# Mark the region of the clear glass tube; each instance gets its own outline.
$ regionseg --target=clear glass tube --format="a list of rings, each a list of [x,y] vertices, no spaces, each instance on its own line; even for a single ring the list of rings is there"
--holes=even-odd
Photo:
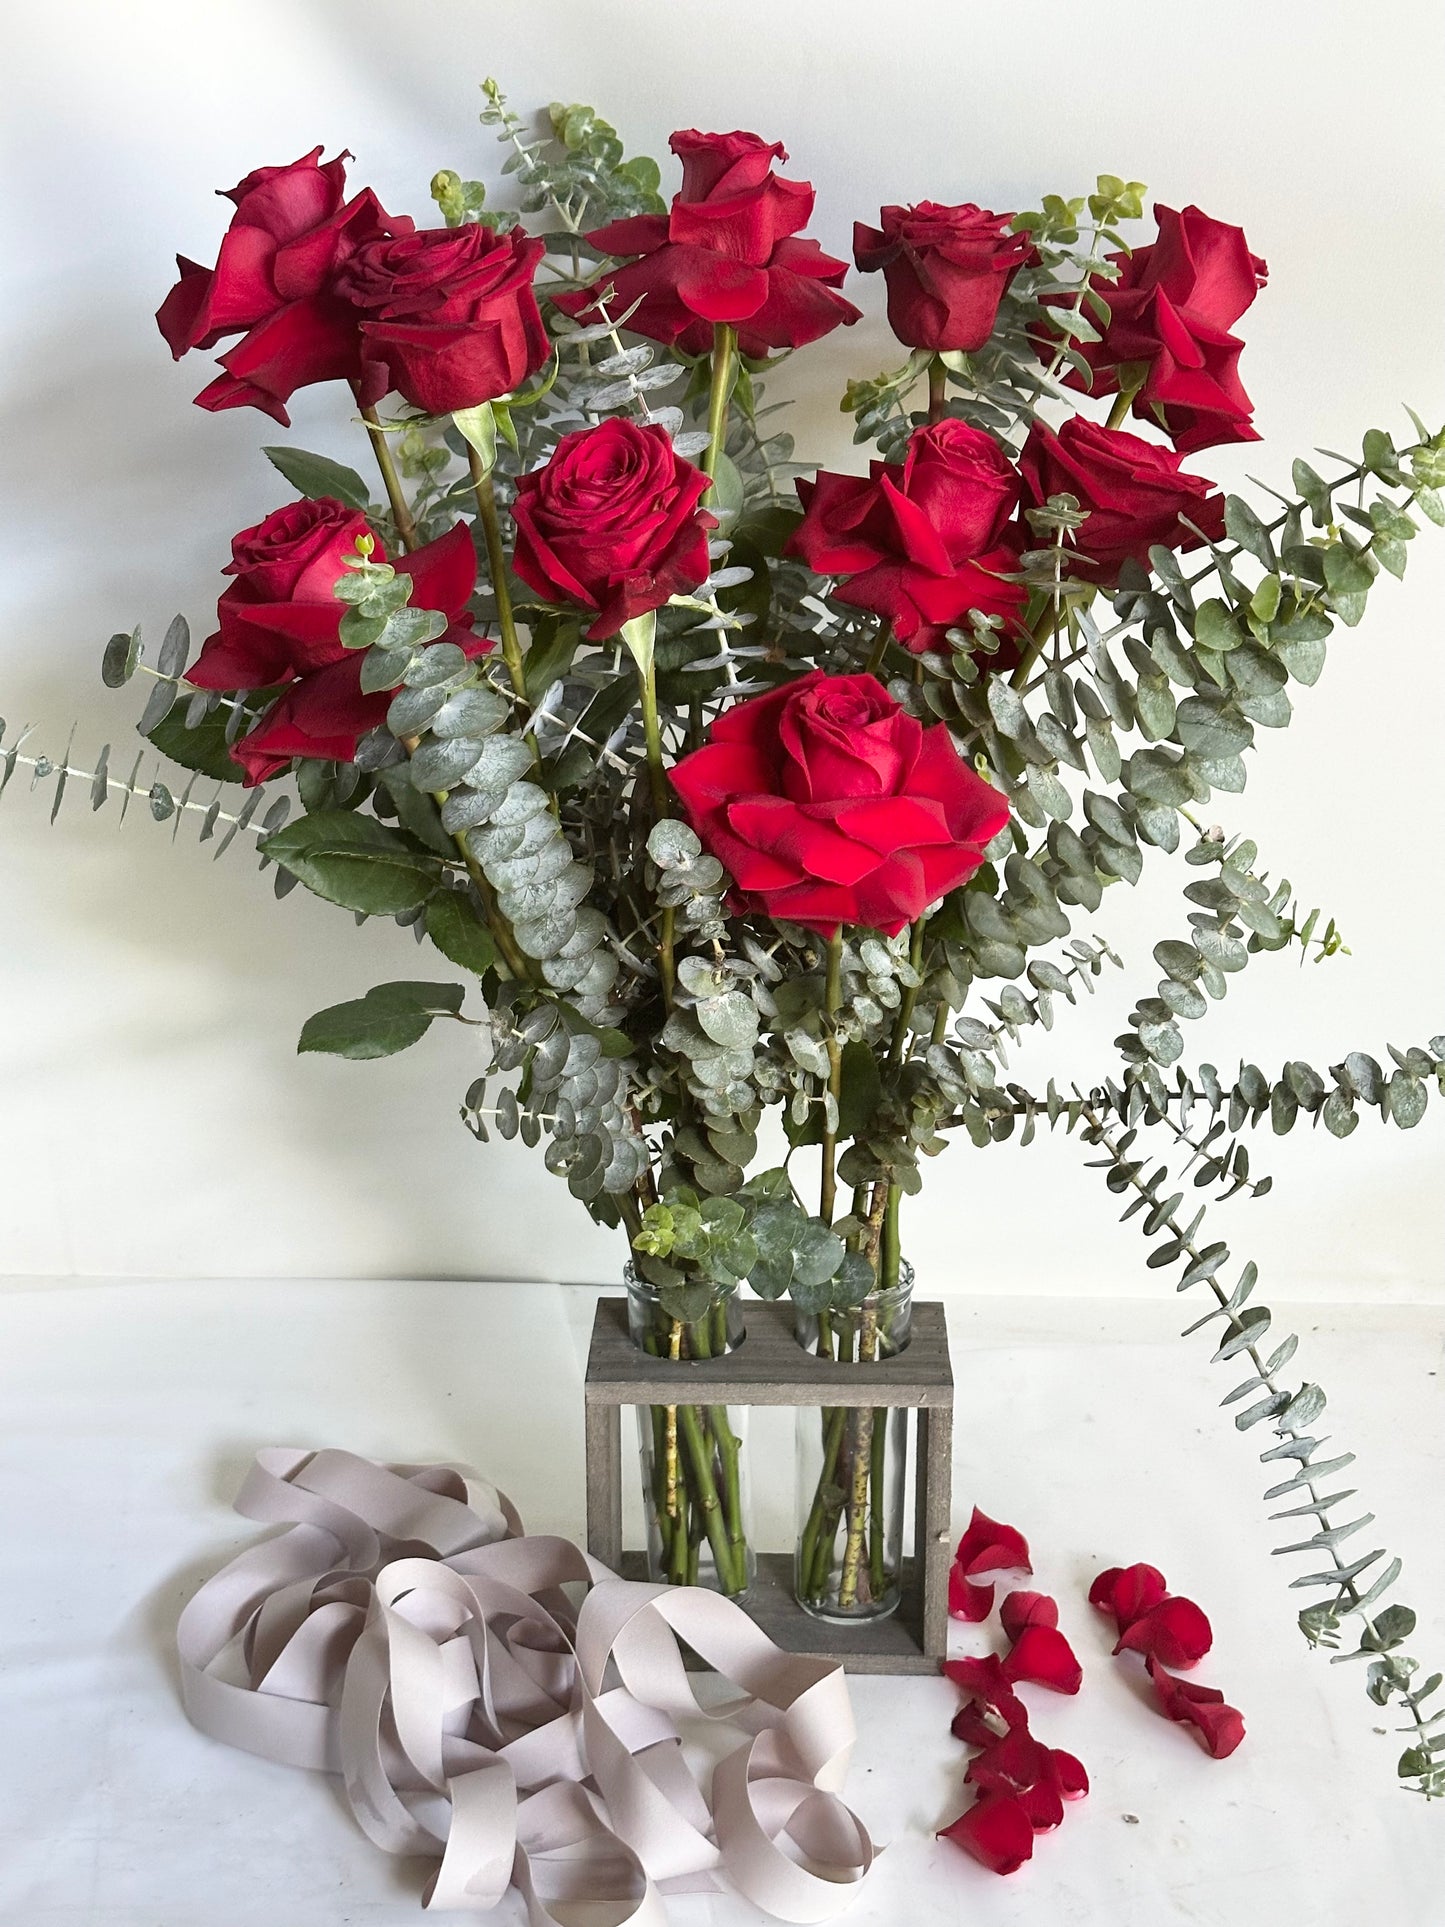
[[[688,1399],[691,1360],[724,1355],[737,1347],[745,1336],[742,1304],[736,1292],[718,1293],[691,1319],[674,1318],[659,1289],[640,1277],[630,1263],[626,1271],[629,1329],[634,1343],[654,1357],[676,1359],[681,1403],[636,1408],[649,1577],[658,1582],[709,1586],[737,1600],[746,1594],[755,1577],[756,1561],[749,1505],[746,1408],[701,1404]]]
[[[897,1608],[901,1594],[908,1427],[908,1407],[800,1407],[797,1416],[797,1538],[794,1576],[796,1597],[805,1610],[823,1619],[850,1621],[885,1617]],[[871,1295],[861,1306],[822,1314],[797,1312],[798,1343],[816,1355],[844,1363],[883,1360],[904,1350],[910,1337],[913,1269],[903,1262],[898,1286]]]

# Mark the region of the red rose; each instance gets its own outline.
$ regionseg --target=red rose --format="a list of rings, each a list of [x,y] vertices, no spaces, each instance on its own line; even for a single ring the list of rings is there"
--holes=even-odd
[[[874,462],[866,479],[820,471],[814,480],[796,484],[806,514],[786,546],[817,572],[848,578],[834,593],[839,601],[880,614],[891,626],[895,639],[915,654],[944,646],[945,630],[965,621],[971,609],[1016,621],[1028,601],[1025,589],[999,577],[1017,566],[1017,556],[1001,539],[1019,498],[1019,476],[992,437],[953,418],[916,430],[902,465]]]
[[[668,216],[648,215],[622,220],[587,235],[591,244],[608,255],[641,257],[604,275],[592,288],[554,298],[562,311],[587,321],[597,318],[596,297],[611,288],[610,313],[632,311],[625,324],[633,331],[695,356],[709,352],[715,324],[734,324],[742,354],[760,357],[772,349],[799,347],[859,318],[860,310],[837,293],[848,264],[823,253],[814,241],[795,238],[812,213],[814,194],[811,184],[786,180],[772,173],[773,160],[786,160],[785,149],[744,131],[718,135],[683,129],[669,143],[683,163],[683,183]]]
[[[1075,415],[1056,432],[1035,420],[1019,459],[1026,506],[1042,506],[1052,494],[1071,493],[1089,518],[1074,534],[1070,553],[1081,560],[1080,575],[1089,582],[1114,587],[1122,564],[1130,558],[1146,566],[1151,545],[1184,551],[1199,547],[1203,538],[1184,526],[1185,517],[1213,541],[1224,536],[1224,502],[1211,481],[1182,471],[1179,455],[1133,435]]]
[[[549,358],[550,346],[536,302],[532,279],[546,245],[518,228],[503,232],[477,222],[452,229],[421,230],[359,250],[349,265],[340,289],[362,313],[362,401],[373,402],[392,389],[429,414],[444,415],[513,393]]]
[[[588,634],[594,641],[615,634],[625,622],[700,584],[710,572],[707,532],[717,526],[716,518],[697,506],[710,484],[706,474],[677,456],[664,428],[616,418],[562,437],[545,466],[519,476],[513,513],[516,531],[514,565],[517,575],[546,599],[578,605],[594,615]]]
[[[871,675],[830,676],[817,671],[725,711],[711,726],[709,743],[681,760],[670,775],[699,839],[730,871],[743,903],[774,919],[796,922],[827,936],[845,922],[895,933],[979,869],[983,847],[1008,821],[1007,801],[968,767],[943,724],[925,727],[905,712]]]
[[[176,359],[192,348],[208,348],[228,334],[242,333],[244,338],[219,359],[226,372],[195,397],[199,405],[212,410],[252,404],[287,426],[286,401],[297,388],[332,379],[354,380],[361,374],[357,315],[334,288],[338,269],[364,242],[411,231],[411,220],[386,214],[370,189],[345,200],[345,153],[323,164],[320,146],[292,165],[258,169],[227,193],[237,207],[212,271],[178,255],[179,280],[156,314],[158,325]]]
[[[861,272],[884,271],[888,319],[895,336],[906,345],[930,352],[976,350],[989,338],[1004,291],[1033,251],[1028,235],[1008,231],[1013,215],[993,213],[970,203],[952,207],[926,201],[911,207],[887,206],[880,209],[880,229],[854,223],[854,256]]]
[[[219,629],[206,643],[186,679],[197,687],[226,690],[288,686],[257,725],[231,749],[249,784],[264,781],[296,756],[349,760],[361,735],[384,720],[390,693],[364,694],[359,686],[362,651],[344,649],[338,631],[345,608],[332,593],[359,536],[371,533],[364,516],[330,499],[293,503],[235,538],[229,573],[237,578],[218,600]],[[412,606],[445,612],[450,622],[444,637],[474,656],[488,651],[491,641],[473,634],[468,602],[475,584],[476,558],[468,525],[459,522],[450,532],[392,565],[413,578]],[[379,541],[371,559],[386,560]]]
[[[1259,439],[1250,421],[1253,406],[1238,379],[1237,364],[1243,343],[1229,331],[1267,279],[1267,264],[1249,251],[1241,228],[1214,220],[1192,205],[1179,212],[1161,205],[1155,209],[1159,232],[1156,244],[1109,258],[1123,270],[1117,282],[1095,280],[1094,289],[1111,311],[1101,342],[1076,344],[1094,372],[1091,385],[1075,370],[1063,379],[1098,395],[1117,391],[1121,364],[1145,364],[1144,381],[1132,405],[1136,417],[1162,425],[1181,454],[1219,443]]]

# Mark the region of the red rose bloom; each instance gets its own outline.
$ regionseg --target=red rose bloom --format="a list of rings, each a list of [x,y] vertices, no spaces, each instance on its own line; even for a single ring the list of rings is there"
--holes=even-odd
[[[631,308],[626,324],[632,331],[696,356],[710,350],[715,324],[734,324],[742,353],[760,358],[772,349],[800,347],[859,317],[860,311],[838,293],[848,264],[823,253],[815,241],[796,238],[811,216],[815,192],[809,183],[784,180],[772,171],[773,160],[787,160],[785,149],[744,131],[721,134],[681,130],[669,142],[683,165],[683,183],[668,215],[644,215],[615,222],[586,237],[601,253],[637,259],[602,276],[593,288],[555,297],[559,309],[586,322],[597,319],[596,298],[611,288],[610,312],[619,316]]]
[[[1063,379],[1100,396],[1118,390],[1120,364],[1146,364],[1145,379],[1132,405],[1135,417],[1162,425],[1180,453],[1221,443],[1259,439],[1250,421],[1253,406],[1238,380],[1237,365],[1243,343],[1229,331],[1267,279],[1267,265],[1248,250],[1242,228],[1214,220],[1192,205],[1181,211],[1157,206],[1158,238],[1153,245],[1109,258],[1123,270],[1117,282],[1096,280],[1093,287],[1111,311],[1101,342],[1076,344],[1094,372],[1091,385],[1075,370]]]
[[[833,593],[839,601],[877,613],[890,623],[895,640],[914,653],[944,647],[945,630],[965,621],[972,608],[1016,622],[1028,600],[1023,587],[999,578],[1017,566],[1017,554],[1001,538],[1019,498],[1020,478],[997,443],[988,434],[952,419],[915,430],[903,464],[874,462],[866,479],[820,471],[814,480],[796,484],[806,515],[786,545],[815,571],[847,578]]]
[[[363,693],[359,684],[363,652],[344,648],[338,634],[345,607],[332,593],[359,536],[371,533],[363,515],[329,499],[293,503],[235,538],[228,573],[236,578],[218,601],[220,628],[206,643],[186,679],[197,687],[228,690],[287,686],[255,728],[233,746],[232,757],[245,771],[248,785],[264,781],[297,756],[349,761],[360,736],[384,720],[390,692]],[[468,526],[461,522],[445,535],[392,565],[413,578],[412,606],[444,612],[450,621],[445,636],[472,656],[487,652],[492,642],[474,635],[468,602],[475,584],[476,558]],[[387,559],[378,542],[371,559]]]
[[[867,675],[828,676],[816,671],[728,710],[711,726],[709,743],[681,760],[670,776],[703,845],[729,869],[743,901],[773,919],[792,921],[829,936],[844,922],[894,933],[977,871],[986,845],[1008,821],[1007,801],[964,762],[944,724],[924,728]]]
[[[896,337],[906,345],[929,352],[977,350],[989,338],[1004,291],[1033,251],[1028,235],[1009,232],[1012,214],[995,214],[970,203],[952,207],[926,201],[911,207],[887,206],[880,210],[880,228],[854,223],[854,256],[861,272],[883,271],[886,285],[888,321]]]
[[[244,337],[219,360],[225,372],[195,398],[210,411],[250,404],[289,425],[284,403],[297,388],[332,379],[356,380],[361,371],[356,312],[336,292],[337,271],[362,244],[411,231],[411,219],[387,215],[370,189],[345,200],[345,153],[323,164],[320,146],[292,165],[258,169],[227,193],[237,206],[213,270],[177,256],[180,279],[157,311],[157,324],[176,359],[192,348],[208,348],[230,333]]]
[[[1224,536],[1224,502],[1212,482],[1181,470],[1179,455],[1131,434],[1074,415],[1056,433],[1041,422],[1034,422],[1019,458],[1026,506],[1042,506],[1051,494],[1072,494],[1089,517],[1075,532],[1068,553],[1078,561],[1081,578],[1107,588],[1116,585],[1122,564],[1131,558],[1147,567],[1149,547],[1157,545],[1183,552],[1200,547],[1203,538],[1184,526],[1185,517],[1213,541]]]
[[[393,388],[414,405],[435,416],[453,413],[514,392],[549,358],[550,346],[536,301],[532,279],[546,245],[518,228],[503,232],[477,222],[452,229],[421,230],[358,250],[342,279],[341,290],[362,314],[362,401],[371,404]]]
[[[710,484],[706,474],[677,456],[665,429],[615,417],[561,438],[546,465],[519,477],[513,513],[516,531],[514,566],[518,576],[547,600],[575,604],[594,616],[587,635],[594,641],[615,634],[625,622],[704,582],[709,572],[708,535],[717,519],[697,505]]]

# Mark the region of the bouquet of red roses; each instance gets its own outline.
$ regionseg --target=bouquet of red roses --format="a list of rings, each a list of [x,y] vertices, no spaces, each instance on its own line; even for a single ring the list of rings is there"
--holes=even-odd
[[[1316,1565],[1304,1631],[1331,1646],[1353,1620],[1374,1698],[1398,1696],[1421,1731],[1401,1772],[1442,1793],[1445,1769],[1402,1644],[1414,1615],[1380,1602],[1399,1565],[1350,1555],[1310,1429],[1325,1395],[1285,1376],[1293,1350],[1169,1175],[1182,1157],[1199,1186],[1262,1195],[1243,1137],[1305,1117],[1344,1137],[1366,1112],[1411,1128],[1445,1072],[1445,1039],[1331,1067],[1185,1067],[1185,1031],[1259,953],[1337,950],[1340,938],[1198,811],[1245,786],[1249,755],[1321,673],[1335,626],[1356,626],[1379,573],[1402,574],[1419,513],[1445,523],[1445,434],[1371,432],[1327,477],[1302,460],[1273,502],[1223,495],[1195,465],[1211,446],[1256,438],[1237,329],[1267,276],[1238,226],[1160,205],[1140,242],[1143,185],[1103,175],[1094,193],[1017,212],[924,201],[855,227],[856,267],[881,281],[902,365],[846,388],[867,468],[804,475],[762,389],[776,363],[859,319],[840,261],[807,236],[815,190],[753,133],[675,133],[675,191],[588,107],[553,107],[547,138],[532,141],[490,81],[483,117],[509,148],[522,219],[449,170],[432,181],[440,226],[391,214],[320,152],[246,176],[212,268],[185,259],[157,320],[175,356],[225,345],[201,407],[254,407],[283,424],[297,388],[330,382],[371,448],[384,501],[359,471],[282,443],[265,451],[297,496],[234,538],[214,630],[193,658],[181,618],[163,643],[141,732],[189,775],[183,786],[0,749],[0,765],[149,801],[153,814],[254,836],[280,896],[300,884],[358,917],[391,917],[458,973],[388,983],[306,1022],[300,1047],[364,1059],[403,1049],[442,1019],[479,1027],[490,1062],[462,1106],[476,1136],[522,1134],[595,1218],[628,1234],[638,1342],[679,1359],[732,1343],[739,1286],[795,1300],[808,1342],[835,1359],[876,1359],[908,1333],[900,1207],[952,1136],[977,1148],[1061,1125],[1081,1138],[1180,1284],[1207,1293],[1220,1356],[1242,1366],[1240,1427],[1265,1424]],[[1188,912],[1155,949],[1159,986],[1130,1013],[1114,1064],[1089,1088],[1030,1090],[1007,1075],[1007,1044],[1089,990],[1111,953],[1075,925],[1156,855],[1183,854]],[[867,1616],[897,1599],[898,1543],[886,1513],[896,1447],[884,1413],[823,1412],[796,1572],[810,1610]],[[655,1572],[742,1593],[752,1570],[736,1422],[724,1409],[678,1405],[651,1414],[648,1485]],[[139,637],[116,636],[104,664],[113,685],[141,664]],[[787,1160],[757,1168],[766,1113],[787,1133]]]

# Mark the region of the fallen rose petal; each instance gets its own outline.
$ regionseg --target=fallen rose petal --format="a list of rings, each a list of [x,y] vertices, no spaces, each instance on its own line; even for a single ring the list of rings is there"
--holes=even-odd
[[[1073,1755],[1062,1749],[1050,1749],[1060,1791],[1065,1801],[1081,1798],[1089,1793],[1089,1777],[1081,1762]]]
[[[975,1506],[968,1527],[959,1541],[955,1554],[955,1562],[966,1576],[1003,1569],[1032,1572],[1027,1542],[1016,1529],[992,1520]]]
[[[1194,1727],[1204,1748],[1213,1758],[1222,1759],[1232,1753],[1244,1739],[1245,1729],[1242,1714],[1224,1702],[1220,1690],[1175,1678],[1151,1656],[1146,1663],[1162,1714],[1168,1719]]]
[[[966,1694],[970,1703],[998,1714],[1009,1730],[1027,1729],[1027,1710],[1014,1692],[1004,1672],[1003,1663],[997,1654],[946,1660],[943,1669],[946,1676]],[[985,1739],[967,1743],[987,1745],[999,1736],[989,1730]],[[955,1720],[956,1737],[965,1738],[964,1734],[956,1731],[960,1720]]]
[[[1010,1874],[1032,1857],[1034,1828],[1021,1803],[1014,1797],[1003,1794],[985,1794],[948,1827],[941,1830],[938,1837],[949,1839],[991,1870],[1000,1874]]]
[[[1010,1731],[1024,1729],[1010,1726],[1001,1710],[971,1699],[963,1705],[955,1715],[950,1727],[952,1736],[965,1745],[985,1750]]]
[[[1009,1682],[1026,1681],[1069,1695],[1078,1693],[1082,1678],[1082,1669],[1067,1640],[1056,1628],[1039,1625],[1026,1626],[1001,1664],[1004,1677]]]
[[[1030,1626],[1058,1628],[1058,1605],[1050,1596],[1031,1591],[1013,1591],[1005,1597],[1000,1608],[1000,1618],[1003,1631],[1010,1641],[1016,1641],[1024,1629]]]
[[[1162,1601],[1167,1595],[1167,1584],[1161,1572],[1149,1565],[1140,1563],[1124,1568],[1111,1568],[1100,1573],[1091,1586],[1088,1597],[1091,1604],[1114,1615],[1120,1633],[1137,1617]]]
[[[1212,1630],[1208,1618],[1194,1602],[1182,1597],[1168,1597],[1124,1626],[1113,1652],[1137,1651],[1169,1668],[1189,1668],[1197,1663],[1212,1647]]]
[[[967,1578],[960,1567],[956,1564],[950,1568],[948,1580],[948,1612],[951,1617],[970,1623],[979,1623],[988,1617],[993,1605],[995,1589],[992,1584],[976,1584]]]

